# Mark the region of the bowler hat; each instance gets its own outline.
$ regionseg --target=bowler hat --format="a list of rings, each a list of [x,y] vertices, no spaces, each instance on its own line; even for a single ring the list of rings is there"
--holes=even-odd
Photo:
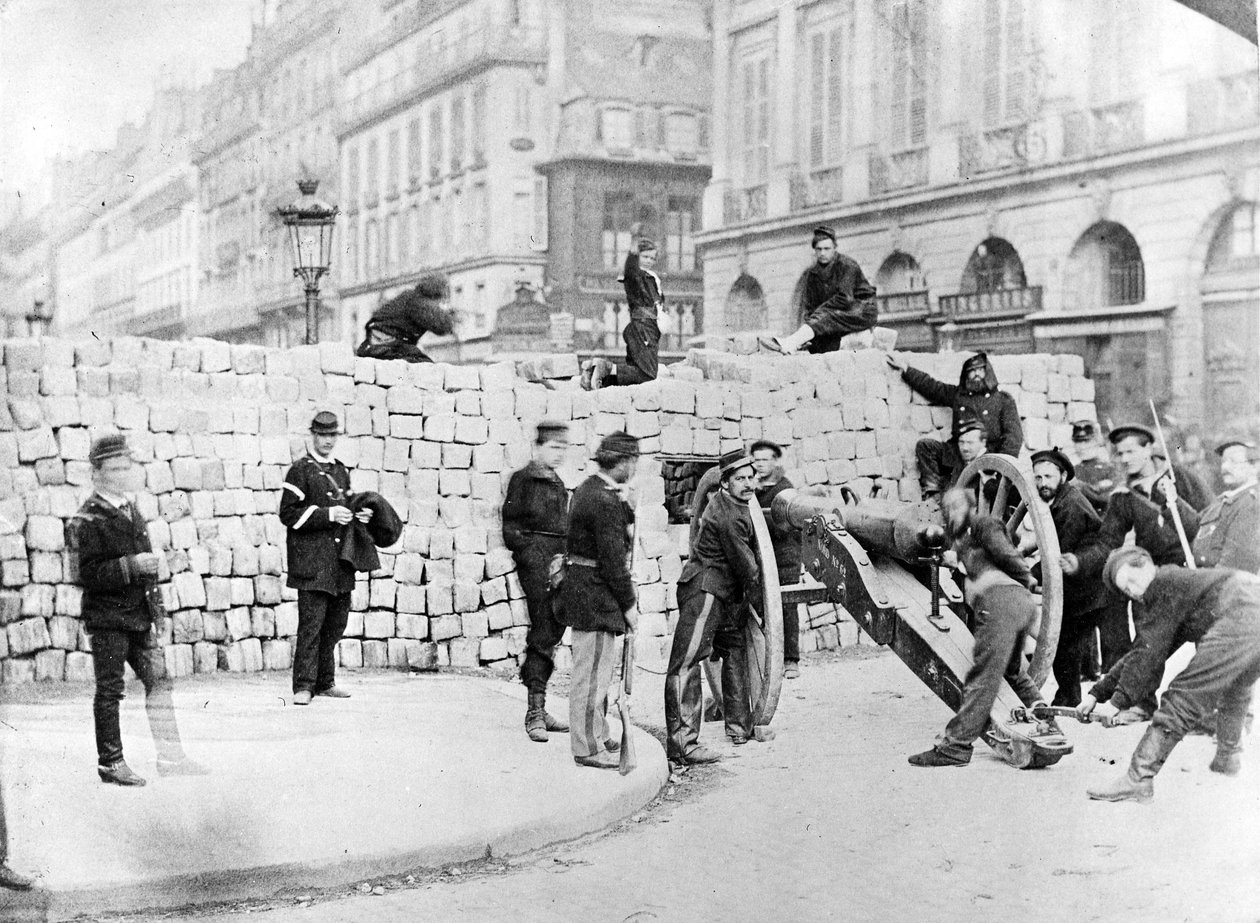
[[[1140,424],[1131,423],[1121,425],[1113,428],[1108,435],[1109,441],[1114,445],[1126,438],[1138,436],[1146,444],[1155,443],[1155,434],[1150,428]]]
[[[118,457],[130,457],[131,453],[125,436],[119,433],[111,433],[99,437],[92,443],[89,453],[89,460],[92,466],[98,468],[107,459]]]
[[[310,430],[313,434],[320,435],[338,435],[340,431],[338,420],[335,414],[329,411],[320,411],[313,418],[310,425]]]
[[[719,461],[720,476],[724,478],[735,471],[753,465],[753,458],[742,450],[733,450],[722,455]]]
[[[1126,565],[1141,565],[1145,563],[1153,563],[1151,556],[1144,548],[1134,545],[1126,545],[1114,550],[1109,554],[1103,569],[1102,576],[1105,585],[1114,592],[1119,592],[1116,583],[1116,577],[1120,568]]]
[[[1051,449],[1037,451],[1032,454],[1031,461],[1034,466],[1040,462],[1049,462],[1055,465],[1064,473],[1066,480],[1072,480],[1075,475],[1074,466],[1070,460],[1057,446]]]

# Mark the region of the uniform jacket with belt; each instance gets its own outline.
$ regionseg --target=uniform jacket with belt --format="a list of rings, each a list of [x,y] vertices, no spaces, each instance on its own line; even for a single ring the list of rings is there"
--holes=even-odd
[[[649,320],[656,323],[658,308],[663,304],[664,298],[660,278],[655,272],[642,268],[639,254],[632,250],[626,257],[621,277],[631,318],[635,320]]]
[[[703,512],[699,528],[691,545],[688,560],[678,580],[680,586],[699,579],[701,589],[727,602],[737,603],[747,598],[755,598],[760,588],[760,571],[755,550],[756,541],[748,505],[735,500],[726,490],[719,489],[712,494]]]
[[[838,350],[843,336],[869,329],[874,326],[878,318],[875,287],[868,282],[857,262],[841,254],[837,254],[826,266],[815,263],[803,273],[796,286],[795,297],[799,322],[812,328],[814,336],[805,349],[812,354]]]
[[[350,478],[348,469],[338,460],[322,463],[309,453],[293,464],[287,473],[282,488],[278,516],[287,529],[288,586],[301,590],[312,590],[335,594],[349,593],[355,586],[354,567],[341,559],[341,546],[345,526],[333,522],[329,517],[329,508],[336,506],[350,507]]]
[[[509,480],[502,510],[504,543],[513,553],[518,569],[518,575],[528,597],[547,591],[548,569],[552,556],[564,550],[568,527],[569,492],[560,477],[551,469],[537,460],[531,460],[527,465],[513,473]]]
[[[1176,528],[1159,483],[1165,475],[1161,474],[1152,485],[1150,495],[1138,485],[1116,491],[1110,499],[1098,533],[1084,548],[1076,552],[1082,571],[1091,572],[1097,569],[1099,573],[1110,552],[1124,544],[1130,529],[1134,532],[1135,544],[1148,552],[1157,565],[1186,563]],[[1179,495],[1178,510],[1189,541],[1194,542],[1199,524],[1199,514]]]
[[[154,583],[154,579],[140,575],[134,565],[135,555],[153,551],[146,525],[131,502],[123,508],[116,507],[98,493],[93,492],[69,523],[70,545],[77,564],[79,586],[83,588],[81,613],[87,630],[148,630],[152,621],[146,598],[147,589]]]
[[[950,406],[953,412],[951,440],[957,442],[960,424],[964,419],[975,418],[985,427],[987,451],[1018,457],[1024,438],[1018,409],[1012,396],[998,389],[997,377],[986,355],[979,352],[976,357],[983,359],[985,367],[985,385],[981,391],[974,393],[967,389],[965,380],[966,363],[957,385],[951,385],[914,368],[906,368],[902,373],[903,380],[914,390],[937,406]]]
[[[1199,567],[1225,567],[1255,574],[1260,572],[1260,488],[1255,483],[1221,495],[1200,515],[1199,530],[1192,543],[1192,550]]]
[[[575,490],[570,510],[566,554],[594,563],[594,567],[570,562],[560,592],[560,621],[576,630],[621,633],[627,629],[623,613],[636,604],[636,594],[628,567],[628,529],[634,518],[633,512],[621,497],[620,492],[597,474],[588,478]]]

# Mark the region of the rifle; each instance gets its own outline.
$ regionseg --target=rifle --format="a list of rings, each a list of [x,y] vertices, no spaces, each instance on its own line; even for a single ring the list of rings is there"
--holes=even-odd
[[[1180,542],[1187,568],[1196,569],[1196,564],[1188,537],[1181,519],[1177,502],[1174,501],[1168,505]],[[1149,404],[1167,464],[1167,473],[1170,483],[1176,485],[1176,476],[1172,458],[1153,400],[1149,400]]]
[[[629,632],[624,635],[622,666],[623,674],[622,688],[619,697],[619,711],[622,728],[619,756],[619,773],[624,776],[628,774],[636,768],[637,762],[631,729],[630,702],[632,683],[634,651],[634,634]]]

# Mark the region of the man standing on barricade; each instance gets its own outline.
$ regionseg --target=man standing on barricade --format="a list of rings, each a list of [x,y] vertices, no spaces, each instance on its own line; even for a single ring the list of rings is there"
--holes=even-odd
[[[340,431],[336,416],[327,410],[316,414],[310,424],[311,439],[308,454],[297,460],[285,475],[278,516],[287,529],[288,586],[298,590],[298,632],[293,664],[293,704],[307,706],[315,695],[347,699],[351,694],[335,685],[336,647],[346,627],[355,581],[355,567],[340,556],[344,527],[357,519],[365,524],[373,517],[371,508],[354,513],[349,508],[350,475],[347,467],[332,455]]]
[[[747,683],[746,647],[742,630],[748,601],[756,598],[761,583],[749,503],[755,496],[755,473],[752,459],[741,451],[726,453],[720,460],[720,488],[713,493],[703,513],[678,584],[679,618],[673,637],[665,684],[665,705],[668,759],[677,764],[715,763],[721,756],[699,744],[702,703],[701,662],[717,648],[722,655],[723,712],[728,736],[737,746],[746,743],[752,732]]]
[[[565,630],[553,611],[550,580],[552,558],[564,553],[568,526],[569,493],[556,471],[568,449],[568,430],[565,424],[545,421],[537,426],[534,457],[528,464],[512,474],[507,487],[502,513],[504,542],[513,554],[529,613],[530,624],[526,639],[526,655],[519,674],[529,694],[524,726],[530,739],[536,742],[547,742],[549,732],[567,732],[570,726],[546,712],[546,688],[554,667],[554,651]]]
[[[608,691],[621,650],[616,638],[625,632],[624,644],[633,644],[639,618],[636,593],[629,568],[630,530],[635,514],[623,498],[623,487],[633,477],[639,455],[638,441],[622,431],[603,437],[594,458],[599,469],[575,490],[570,510],[564,578],[560,590],[560,620],[572,628],[573,663],[570,688],[570,740],[575,763],[581,766],[618,770],[618,760],[611,755],[619,746],[610,736],[606,719]]]
[[[952,407],[953,412],[951,439],[947,442],[929,438],[920,439],[916,444],[915,452],[924,499],[935,499],[955,481],[966,463],[958,451],[965,421],[978,421],[985,431],[985,451],[1017,457],[1022,447],[1024,438],[1018,410],[1012,395],[999,390],[996,375],[985,353],[981,352],[964,361],[958,385],[950,385],[909,366],[901,357],[892,353],[886,353],[888,365],[901,372],[904,382],[935,405]]]

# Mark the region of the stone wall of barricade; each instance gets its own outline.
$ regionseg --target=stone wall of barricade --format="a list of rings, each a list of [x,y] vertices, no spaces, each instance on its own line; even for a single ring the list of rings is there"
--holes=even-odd
[[[381,492],[407,522],[399,544],[381,553],[382,570],[360,576],[339,658],[344,667],[514,666],[523,653],[527,614],[511,555],[503,546],[499,511],[508,476],[530,458],[534,425],[543,418],[570,422],[572,450],[561,475],[575,487],[600,436],[622,428],[641,439],[644,453],[636,480],[638,528],[635,565],[642,617],[638,655],[650,667],[662,669],[676,615],[675,585],[686,549],[686,525],[669,522],[663,465],[699,463],[762,436],[787,446],[786,467],[796,484],[873,488],[910,501],[919,497],[912,447],[923,434],[948,434],[949,409],[929,407],[903,384],[875,348],[796,358],[752,355],[756,342],[738,337],[692,353],[653,384],[586,392],[577,387],[578,361],[571,354],[477,367],[358,360],[343,343],[275,350],[216,342],[12,340],[0,343],[0,518],[0,657],[3,681],[86,680],[92,676],[90,643],[78,617],[80,600],[66,548],[65,526],[90,490],[89,444],[96,433],[117,429],[127,435],[144,474],[137,502],[165,559],[162,584],[169,613],[164,653],[171,673],[289,669],[297,621],[296,594],[285,586],[285,531],[276,514],[285,469],[303,450],[310,418],[319,410],[333,410],[344,423],[336,454],[353,469],[353,488]],[[1078,356],[994,357],[1002,385],[1018,399],[1030,449],[1070,442],[1070,420],[1094,416],[1093,390]],[[814,605],[801,625],[805,651],[858,643],[856,628],[840,609]],[[915,366],[956,382],[963,354],[909,356]]]

